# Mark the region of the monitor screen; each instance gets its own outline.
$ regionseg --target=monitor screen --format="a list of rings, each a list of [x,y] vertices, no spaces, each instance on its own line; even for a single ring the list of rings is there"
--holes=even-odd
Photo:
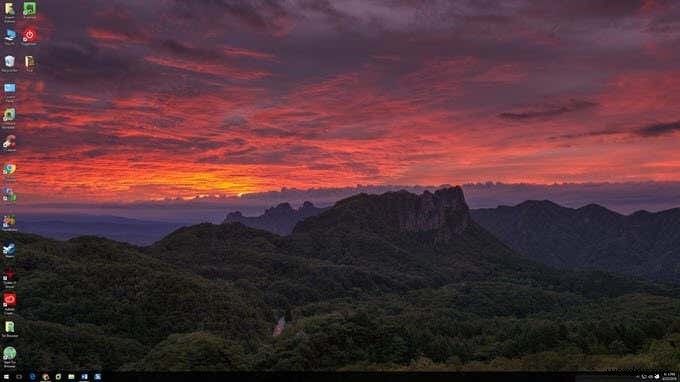
[[[11,381],[236,380],[312,378],[406,380],[473,380],[512,379],[677,381],[680,354],[680,2],[657,0],[509,0],[505,1],[319,0],[2,0],[0,8],[2,172],[2,318],[0,336],[2,379]]]

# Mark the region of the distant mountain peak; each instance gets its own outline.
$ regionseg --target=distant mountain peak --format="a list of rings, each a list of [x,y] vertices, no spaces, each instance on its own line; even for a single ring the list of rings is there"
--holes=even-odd
[[[623,216],[618,213],[610,210],[605,207],[594,203],[589,204],[577,209],[578,212],[589,215],[602,216],[602,217],[607,216]]]
[[[270,208],[266,209],[262,215],[255,217],[247,217],[238,211],[229,213],[223,223],[238,222],[253,228],[263,229],[268,231],[282,235],[286,235],[291,232],[296,223],[308,217],[314,216],[323,211],[323,208],[315,207],[313,203],[306,201],[298,209],[294,209],[290,203],[284,202]]]
[[[496,236],[518,252],[536,261],[562,268],[590,268],[657,280],[678,282],[680,273],[677,266],[680,254],[680,209],[653,212],[639,212],[629,215],[623,215],[593,203],[577,208],[563,207],[549,201],[527,201],[512,207],[505,206],[491,209],[478,209],[471,212],[474,221]]]
[[[289,203],[286,202],[278,204],[276,207],[269,208],[265,210],[264,214],[265,216],[282,215],[286,215],[291,214],[296,212]]]
[[[377,195],[360,194],[341,200],[326,212],[314,218],[303,221],[296,226],[295,232],[302,232],[319,229],[326,226],[332,229],[339,223],[349,229],[377,232],[411,232],[434,231],[438,240],[448,240],[464,231],[470,222],[469,208],[465,200],[462,189],[457,186],[440,189],[434,192],[426,191],[419,195],[403,190],[389,192]]]
[[[523,202],[516,205],[515,207],[522,208],[564,208],[564,207],[552,201],[548,200],[527,200]]]

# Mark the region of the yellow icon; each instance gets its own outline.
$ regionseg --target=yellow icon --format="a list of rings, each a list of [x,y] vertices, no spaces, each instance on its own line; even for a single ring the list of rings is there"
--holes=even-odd
[[[28,72],[29,71],[33,71],[36,65],[35,60],[33,56],[25,56],[25,66]]]
[[[14,4],[12,3],[5,3],[5,14],[8,15],[15,15]]]

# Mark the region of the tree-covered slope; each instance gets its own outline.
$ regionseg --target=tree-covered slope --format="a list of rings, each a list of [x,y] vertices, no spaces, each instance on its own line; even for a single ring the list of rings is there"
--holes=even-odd
[[[566,208],[548,201],[528,201],[513,207],[503,206],[492,209],[481,209],[472,211],[472,218],[514,249],[532,259],[553,266],[563,268],[588,268],[664,281],[680,282],[680,208],[655,213],[639,212],[626,216],[610,211],[603,207],[592,204],[578,209]]]
[[[599,272],[556,270],[518,255],[471,219],[461,190],[456,188],[416,196],[405,192],[356,196],[342,201],[321,214],[301,222],[290,236],[283,237],[235,223],[217,225],[205,224],[181,228],[149,247],[137,247],[91,236],[60,242],[32,235],[12,234],[19,247],[16,263],[20,301],[17,329],[20,362],[36,367],[100,368],[126,370],[195,370],[420,369],[600,369],[626,362],[649,367],[680,366],[676,347],[680,333],[680,288]],[[272,336],[276,322],[286,322],[279,335]]]

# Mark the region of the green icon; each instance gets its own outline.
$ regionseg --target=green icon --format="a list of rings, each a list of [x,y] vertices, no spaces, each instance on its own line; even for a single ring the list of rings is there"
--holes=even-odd
[[[14,360],[16,357],[16,350],[14,347],[8,346],[10,347],[6,347],[3,352],[3,360]]]
[[[23,5],[23,15],[26,16],[35,15],[36,13],[36,2],[24,2]]]
[[[16,112],[15,108],[8,108],[4,110],[3,121],[7,122],[8,121],[13,121],[16,117]]]
[[[13,333],[15,332],[15,328],[14,323],[13,321],[6,321],[5,324],[5,332],[8,333]]]

